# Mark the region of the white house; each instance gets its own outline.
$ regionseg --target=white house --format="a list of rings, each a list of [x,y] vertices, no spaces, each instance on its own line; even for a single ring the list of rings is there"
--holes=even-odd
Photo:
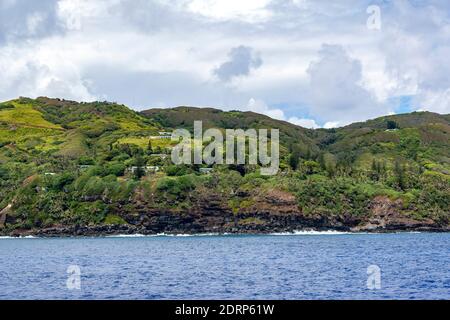
[[[208,174],[212,172],[213,170],[213,168],[199,168],[199,172],[203,174]]]
[[[142,167],[142,168],[146,174],[152,173],[156,173],[156,172],[160,171],[160,167],[158,166],[144,166],[146,167]],[[138,167],[136,166],[132,166],[127,168],[127,171],[132,173],[134,174],[138,169]]]

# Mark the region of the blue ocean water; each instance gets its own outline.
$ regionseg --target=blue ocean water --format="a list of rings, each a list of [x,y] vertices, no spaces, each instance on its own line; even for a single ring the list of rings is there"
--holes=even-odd
[[[241,236],[141,237],[26,239],[0,239],[0,299],[450,299],[450,234],[414,233],[393,234],[340,234]],[[381,288],[372,290],[367,287],[367,268],[370,264],[380,267]],[[66,283],[69,276],[67,269],[69,265],[77,265],[80,269],[81,288],[69,290]]]

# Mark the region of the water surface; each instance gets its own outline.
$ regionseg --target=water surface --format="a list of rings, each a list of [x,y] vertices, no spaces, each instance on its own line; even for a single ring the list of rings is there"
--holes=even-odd
[[[0,239],[0,299],[450,299],[450,234],[414,233],[394,234],[317,234],[313,235],[146,237],[76,238],[36,239]],[[78,265],[81,270],[81,290],[69,290],[66,285],[68,265]],[[381,268],[381,289],[371,291],[367,287],[367,268],[371,264]]]

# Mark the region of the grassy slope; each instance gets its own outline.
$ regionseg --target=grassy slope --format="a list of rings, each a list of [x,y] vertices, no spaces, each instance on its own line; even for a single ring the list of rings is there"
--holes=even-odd
[[[225,112],[211,108],[178,107],[171,109],[152,109],[141,112],[146,116],[160,122],[165,126],[173,128],[183,127],[192,130],[194,120],[202,120],[205,128],[215,127],[222,128],[280,128],[282,142],[285,146],[294,145],[309,149],[312,154],[319,152],[328,152],[334,162],[341,158],[353,156],[352,162],[356,162],[358,167],[369,170],[374,159],[380,161],[385,160],[391,168],[397,158],[407,162],[417,162],[441,173],[450,174],[450,115],[444,115],[428,112],[416,112],[409,114],[386,116],[364,122],[355,123],[345,127],[331,130],[320,129],[316,130],[305,129],[289,123],[272,119],[266,116],[249,112]],[[401,129],[392,131],[387,130],[387,120],[394,120]],[[417,157],[413,160],[410,153],[416,139],[419,145]]]
[[[42,113],[34,109],[32,104],[28,103],[21,103],[18,101],[10,101],[2,104],[9,107],[0,110],[0,122],[7,124],[11,126],[17,126],[37,128],[50,129],[63,129],[58,125],[50,122],[44,119]]]
[[[328,140],[333,142],[323,146],[324,149],[338,155],[353,153],[357,156],[356,162],[368,170],[374,159],[387,161],[388,165],[392,166],[395,160],[399,159],[411,163],[417,163],[429,169],[433,169],[441,173],[450,174],[450,126],[449,115],[443,115],[427,112],[414,112],[416,113],[382,117],[365,122],[357,123],[326,133],[322,140]],[[386,124],[389,119],[395,121],[400,127],[396,130],[386,130]]]
[[[233,111],[225,112],[217,109],[209,108],[181,107],[170,109],[152,109],[141,112],[145,116],[159,122],[164,126],[170,128],[186,128],[192,131],[194,121],[201,120],[203,124],[203,128],[210,128],[245,129],[253,128],[258,129],[263,128],[280,129],[280,140],[283,145],[288,146],[295,144],[300,145],[305,148],[317,149],[312,139],[314,135],[313,130],[306,129],[286,122],[273,119],[267,116],[251,112],[245,112]]]

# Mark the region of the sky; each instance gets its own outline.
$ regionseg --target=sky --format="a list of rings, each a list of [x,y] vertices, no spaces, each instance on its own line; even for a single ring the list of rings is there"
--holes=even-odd
[[[30,97],[47,96],[81,101],[106,100],[126,104],[137,111],[157,107],[192,106],[206,106],[229,110],[253,111],[309,128],[331,128],[388,114],[423,110],[450,114],[450,1],[440,0],[355,1],[289,0],[76,0],[0,0],[0,102],[22,96]]]

